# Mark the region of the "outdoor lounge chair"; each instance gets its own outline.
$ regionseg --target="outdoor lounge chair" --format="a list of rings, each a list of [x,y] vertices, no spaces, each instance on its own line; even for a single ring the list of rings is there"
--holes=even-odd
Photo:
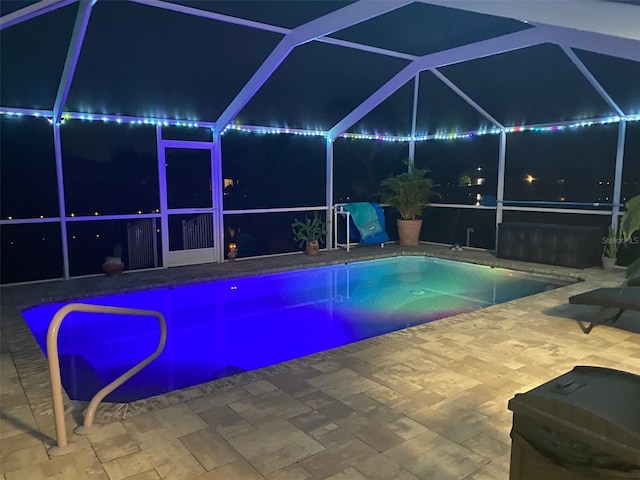
[[[617,321],[625,310],[629,310],[640,311],[640,286],[634,287],[604,288],[600,288],[570,297],[568,302],[572,304],[591,305],[600,306],[600,309],[593,320],[586,327],[581,320],[577,320],[586,335],[596,326],[604,322],[613,323]],[[605,317],[605,311],[609,308],[617,308],[618,312],[612,317]]]

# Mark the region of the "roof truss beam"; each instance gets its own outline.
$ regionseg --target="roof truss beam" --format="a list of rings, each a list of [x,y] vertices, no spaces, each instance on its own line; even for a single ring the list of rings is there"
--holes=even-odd
[[[63,7],[79,0],[43,0],[41,1],[15,11],[0,18],[0,30],[23,22]]]
[[[61,119],[63,110],[66,103],[80,53],[93,6],[97,0],[89,0],[91,1],[81,3],[77,13],[73,32],[63,70],[53,109],[53,121],[58,124]]]
[[[421,57],[405,67],[333,127],[329,130],[328,138],[333,140],[366,115],[401,87],[412,77],[423,70],[428,70],[515,50],[539,44],[544,42],[544,28],[532,28],[526,30],[431,54]]]
[[[222,131],[238,114],[286,58],[295,47],[336,31],[370,19],[409,4],[413,0],[384,0],[373,2],[362,0],[295,28],[286,35],[227,107],[216,121],[218,131]]]

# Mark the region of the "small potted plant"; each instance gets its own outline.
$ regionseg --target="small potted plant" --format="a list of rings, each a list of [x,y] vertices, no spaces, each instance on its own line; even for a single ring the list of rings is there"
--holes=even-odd
[[[311,219],[306,216],[303,222],[296,218],[292,224],[291,227],[294,234],[294,241],[298,241],[300,247],[306,243],[305,253],[309,255],[316,255],[319,251],[319,243],[324,243],[324,238],[327,232],[327,224],[318,214],[318,212],[314,212],[313,218]]]
[[[121,257],[122,253],[122,248],[121,244],[115,244],[113,251],[113,255],[105,257],[105,261],[103,265],[103,269],[107,276],[111,276],[122,275],[124,268],[124,264]]]
[[[601,257],[603,269],[610,270],[614,268],[617,260],[617,253],[622,239],[613,228],[610,224],[608,228],[608,236],[604,237],[603,238],[604,247],[602,257]]]
[[[389,177],[380,183],[382,191],[379,195],[381,202],[389,205],[394,208],[400,213],[401,219],[397,220],[399,244],[403,246],[417,246],[422,225],[422,219],[416,217],[421,217],[424,208],[430,204],[429,199],[442,196],[433,190],[437,185],[426,175],[431,171],[427,168],[420,169],[413,167],[409,172]]]

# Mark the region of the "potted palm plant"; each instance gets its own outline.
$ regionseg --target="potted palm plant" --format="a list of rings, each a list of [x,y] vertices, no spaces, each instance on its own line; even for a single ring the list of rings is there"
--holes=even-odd
[[[322,219],[318,214],[318,212],[314,212],[313,218],[305,217],[304,221],[301,221],[296,218],[291,226],[294,234],[294,241],[298,241],[300,247],[306,243],[305,252],[309,255],[316,255],[319,251],[319,243],[324,243],[324,237],[327,232],[327,222]]]
[[[426,175],[431,171],[427,168],[413,168],[408,172],[389,177],[380,183],[382,190],[379,195],[381,202],[389,205],[397,210],[400,214],[401,218],[397,220],[399,244],[403,246],[417,246],[422,223],[421,215],[425,207],[430,204],[429,199],[442,196],[433,189],[439,185],[434,184],[433,180]]]

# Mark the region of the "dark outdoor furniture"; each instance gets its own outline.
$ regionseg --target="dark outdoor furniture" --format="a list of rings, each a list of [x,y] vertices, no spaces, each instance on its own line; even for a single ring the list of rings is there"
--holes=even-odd
[[[601,307],[592,321],[586,327],[581,320],[577,320],[583,332],[587,334],[596,326],[604,322],[613,323],[617,321],[625,310],[629,310],[640,311],[640,286],[635,287],[604,288],[600,288],[570,297],[568,302],[571,304],[592,305]],[[618,312],[612,317],[605,317],[605,311],[610,308],[617,308]]]
[[[497,256],[500,258],[577,268],[584,268],[600,265],[603,245],[602,237],[606,234],[606,228],[552,224],[509,222],[499,224],[498,231],[498,237]]]

